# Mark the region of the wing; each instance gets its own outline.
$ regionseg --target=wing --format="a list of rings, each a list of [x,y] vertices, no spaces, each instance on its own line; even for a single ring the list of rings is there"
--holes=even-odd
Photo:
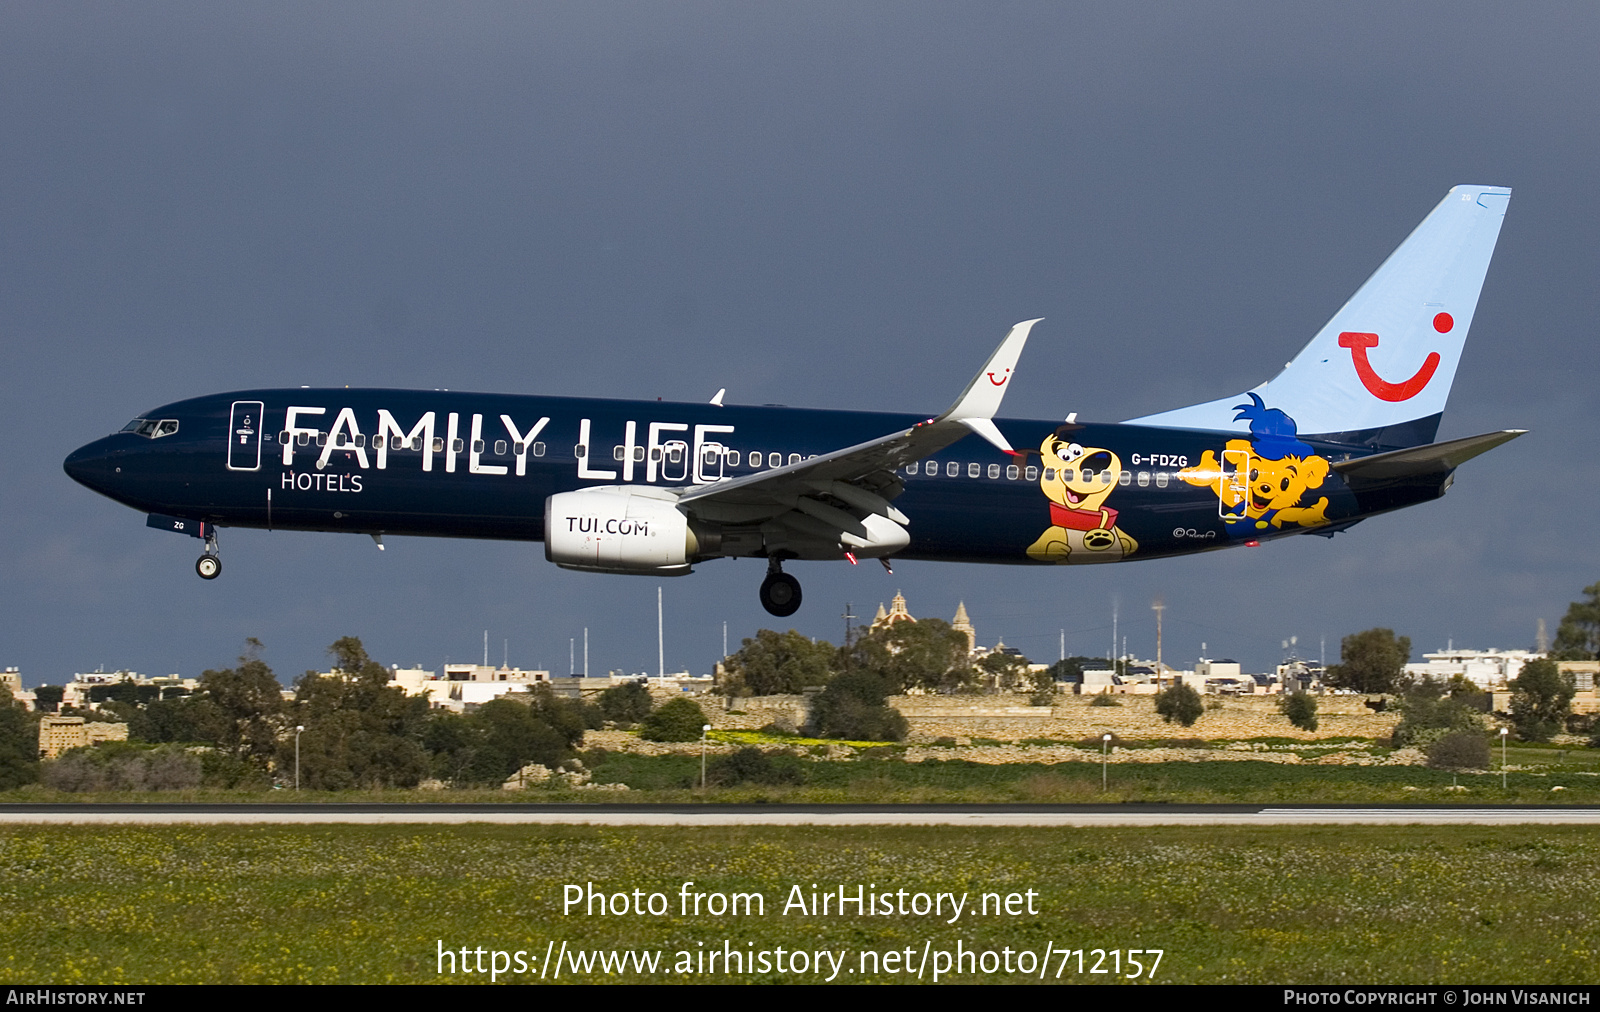
[[[910,519],[889,503],[904,489],[896,471],[929,456],[974,432],[1008,453],[1015,452],[993,423],[1035,319],[1015,325],[948,411],[904,430],[776,469],[682,491],[678,506],[692,517],[714,524],[759,527],[765,547],[803,558],[838,558],[843,551],[870,556],[886,556],[907,545]]]

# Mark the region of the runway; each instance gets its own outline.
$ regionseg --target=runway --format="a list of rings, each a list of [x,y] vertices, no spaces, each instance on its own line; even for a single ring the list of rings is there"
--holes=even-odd
[[[1439,806],[1301,806],[1124,804],[1114,805],[785,805],[463,804],[80,804],[0,805],[0,825],[345,824],[456,824],[650,826],[1029,826],[1050,827],[1208,825],[1600,824],[1600,806],[1545,807]]]

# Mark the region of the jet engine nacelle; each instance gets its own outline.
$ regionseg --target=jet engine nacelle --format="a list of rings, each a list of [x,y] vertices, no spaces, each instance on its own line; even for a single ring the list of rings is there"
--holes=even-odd
[[[548,560],[564,568],[590,571],[660,575],[682,575],[689,572],[689,560],[699,552],[699,543],[684,514],[677,507],[675,494],[646,486],[599,486],[550,496],[545,506],[545,553]]]

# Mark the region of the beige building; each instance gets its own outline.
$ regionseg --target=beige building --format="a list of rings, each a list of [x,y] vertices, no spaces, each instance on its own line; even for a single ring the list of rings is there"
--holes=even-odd
[[[126,723],[90,722],[82,717],[66,717],[45,715],[40,718],[39,731],[39,757],[52,759],[71,749],[99,743],[103,741],[126,741],[128,736],[128,727]]]
[[[536,684],[548,684],[552,681],[548,670],[529,670],[462,663],[445,665],[443,677],[428,669],[392,667],[389,686],[400,688],[409,695],[426,697],[430,708],[464,711],[467,706],[480,704],[510,693],[530,691]],[[329,672],[324,677],[334,677],[337,673]]]

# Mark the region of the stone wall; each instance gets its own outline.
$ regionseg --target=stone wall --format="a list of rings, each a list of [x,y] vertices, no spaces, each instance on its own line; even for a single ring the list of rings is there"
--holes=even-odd
[[[1073,742],[1110,732],[1122,738],[1182,738],[1233,739],[1280,737],[1309,741],[1345,737],[1387,737],[1399,719],[1395,713],[1375,713],[1365,706],[1366,696],[1317,696],[1319,729],[1313,733],[1295,728],[1278,710],[1278,696],[1204,696],[1208,708],[1192,727],[1165,723],[1155,713],[1153,696],[1117,696],[1118,706],[1092,706],[1095,697],[1059,695],[1051,707],[1027,706],[1027,696],[1002,696],[898,696],[888,700],[908,719],[911,743],[925,743],[948,737],[962,743],[975,737],[1011,741],[1042,737]],[[721,729],[756,730],[771,723],[794,728],[804,723],[807,703],[804,696],[770,696],[727,699],[708,697],[701,700],[714,727]]]

